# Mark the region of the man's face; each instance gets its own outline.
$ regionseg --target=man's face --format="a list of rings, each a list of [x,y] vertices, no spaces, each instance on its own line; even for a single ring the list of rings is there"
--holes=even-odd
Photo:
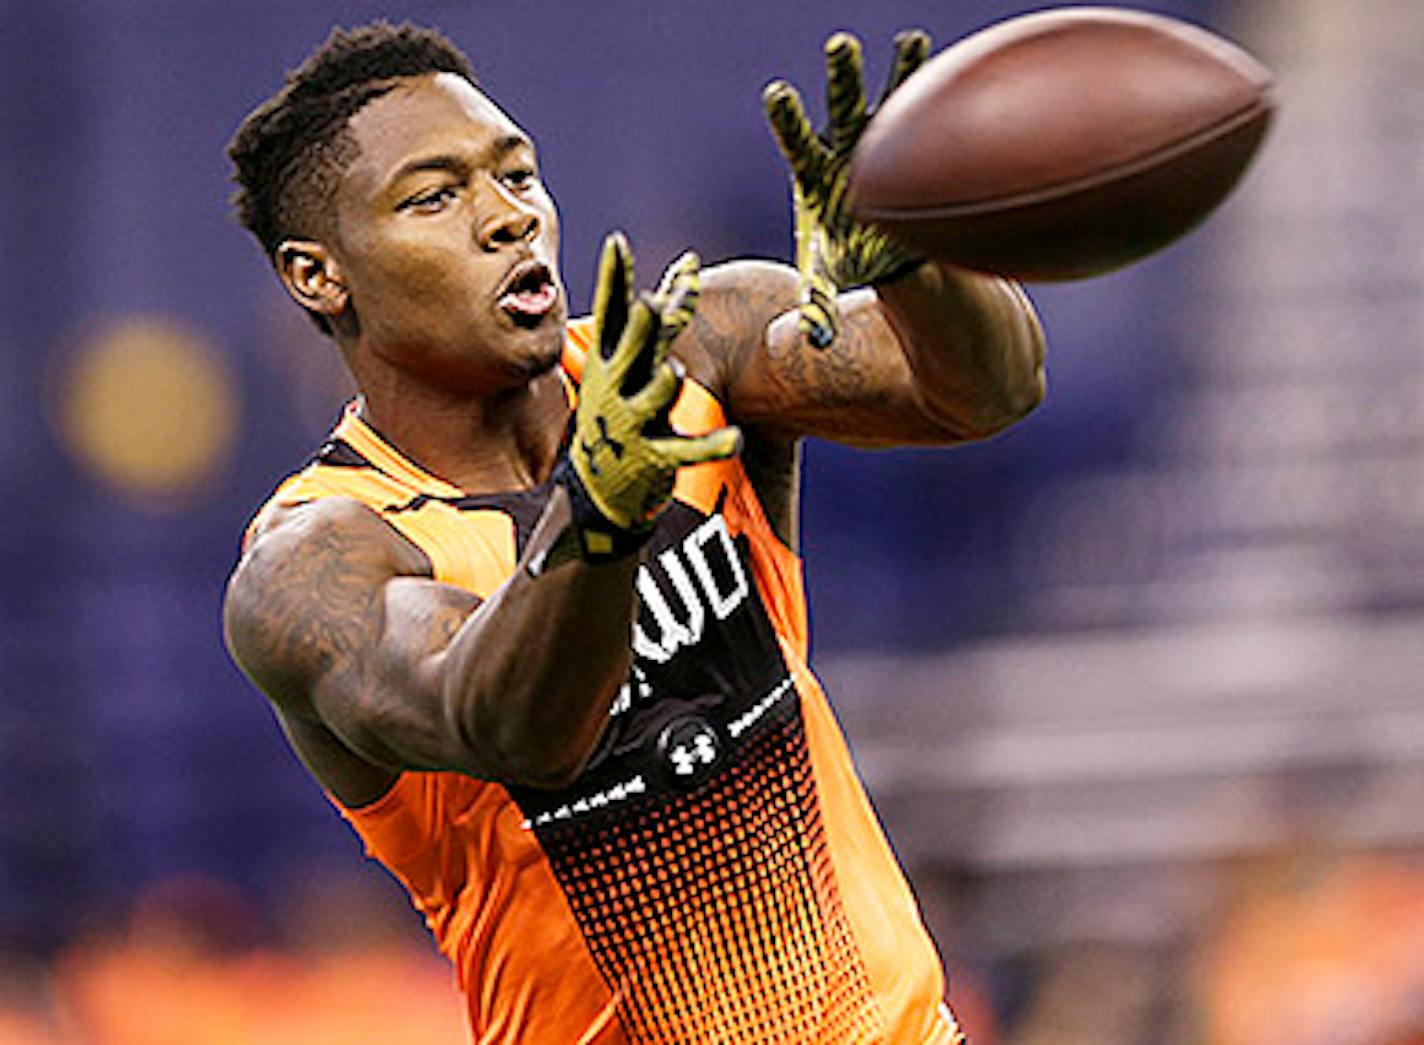
[[[539,179],[533,144],[508,116],[460,76],[442,73],[401,81],[392,91],[368,104],[349,121],[360,152],[338,187],[335,254],[367,349],[394,365],[454,390],[496,391],[524,382],[554,366],[562,349],[567,308],[557,266],[558,232],[555,205]]]

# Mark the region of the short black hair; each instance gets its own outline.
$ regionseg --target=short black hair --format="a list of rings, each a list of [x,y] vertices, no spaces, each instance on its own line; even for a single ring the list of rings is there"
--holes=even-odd
[[[338,27],[300,66],[288,73],[283,88],[245,118],[227,148],[238,188],[233,198],[241,223],[252,232],[274,264],[276,248],[288,238],[317,238],[329,232],[333,194],[342,174],[359,153],[348,122],[368,102],[390,91],[394,79],[443,72],[455,73],[474,85],[477,81],[467,56],[438,30],[379,21],[350,30]],[[321,329],[330,332],[325,318],[312,313]]]

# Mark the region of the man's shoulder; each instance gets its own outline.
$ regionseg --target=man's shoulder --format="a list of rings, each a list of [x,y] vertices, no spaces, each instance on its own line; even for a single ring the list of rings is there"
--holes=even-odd
[[[308,660],[329,655],[311,633],[328,625],[343,607],[363,606],[388,579],[404,575],[429,575],[429,563],[421,552],[388,526],[376,512],[352,498],[332,497],[273,508],[254,530],[227,587],[224,600],[224,629],[228,647],[243,670],[275,701],[285,706],[293,694],[305,692],[308,682],[319,675],[322,665]]]
[[[720,263],[704,269],[702,283],[703,301],[710,301],[715,304],[740,306],[750,323],[747,332],[758,334],[771,318],[796,307],[800,290],[799,278],[794,268],[782,262],[765,259],[745,258]]]
[[[383,530],[390,531],[373,508],[354,497],[342,494],[294,499],[272,499],[255,518],[245,546],[245,552],[250,555],[260,545],[268,556],[299,551],[312,551],[341,539],[361,539],[363,535],[374,538]]]
[[[356,498],[339,494],[298,501],[273,503],[261,513],[251,529],[234,580],[239,580],[245,568],[261,573],[286,570],[296,561],[342,560],[353,566],[358,560],[374,571],[400,574],[429,572],[424,556],[383,519],[376,509]]]
[[[673,348],[687,367],[690,376],[722,401],[727,402],[729,386],[750,357],[764,348],[768,327],[776,317],[797,307],[799,286],[795,270],[779,262],[740,258],[703,269],[701,291],[695,318]],[[732,415],[733,422],[742,420]]]
[[[690,378],[721,399],[727,371],[742,354],[760,344],[772,319],[797,307],[800,283],[795,269],[785,263],[768,259],[742,258],[719,263],[703,268],[696,319],[686,332],[674,343],[673,351],[688,368]],[[581,378],[584,356],[596,342],[597,332],[594,316],[583,316],[569,320],[562,366],[576,384]]]

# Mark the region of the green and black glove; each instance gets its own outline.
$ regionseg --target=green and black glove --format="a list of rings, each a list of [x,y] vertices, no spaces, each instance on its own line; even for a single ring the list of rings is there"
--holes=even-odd
[[[818,135],[809,124],[799,93],[785,81],[773,81],[763,92],[763,103],[772,131],[792,170],[797,268],[801,279],[800,328],[816,347],[827,347],[840,329],[835,297],[842,290],[888,282],[915,269],[922,261],[871,226],[852,220],[844,206],[851,154],[871,116],[864,93],[861,45],[853,35],[837,32],[826,41],[829,129]],[[896,35],[894,64],[876,108],[923,64],[929,53],[931,39],[921,30],[907,30]]]
[[[731,457],[741,446],[740,430],[729,426],[698,437],[679,436],[672,428],[668,416],[681,388],[685,372],[679,362],[668,355],[668,346],[694,315],[700,284],[699,261],[689,252],[669,267],[655,293],[633,296],[633,258],[624,237],[616,232],[605,238],[594,297],[595,345],[585,361],[569,454],[558,477],[569,492],[581,558],[591,562],[612,561],[639,549],[650,535],[657,519],[670,501],[678,467]]]

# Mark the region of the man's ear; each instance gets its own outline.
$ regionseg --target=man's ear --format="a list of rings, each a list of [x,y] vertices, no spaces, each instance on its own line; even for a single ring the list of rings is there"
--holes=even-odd
[[[349,295],[338,263],[325,245],[317,241],[303,240],[286,240],[280,244],[275,253],[276,266],[280,277],[289,294],[304,308],[333,320],[345,310],[349,302]]]

